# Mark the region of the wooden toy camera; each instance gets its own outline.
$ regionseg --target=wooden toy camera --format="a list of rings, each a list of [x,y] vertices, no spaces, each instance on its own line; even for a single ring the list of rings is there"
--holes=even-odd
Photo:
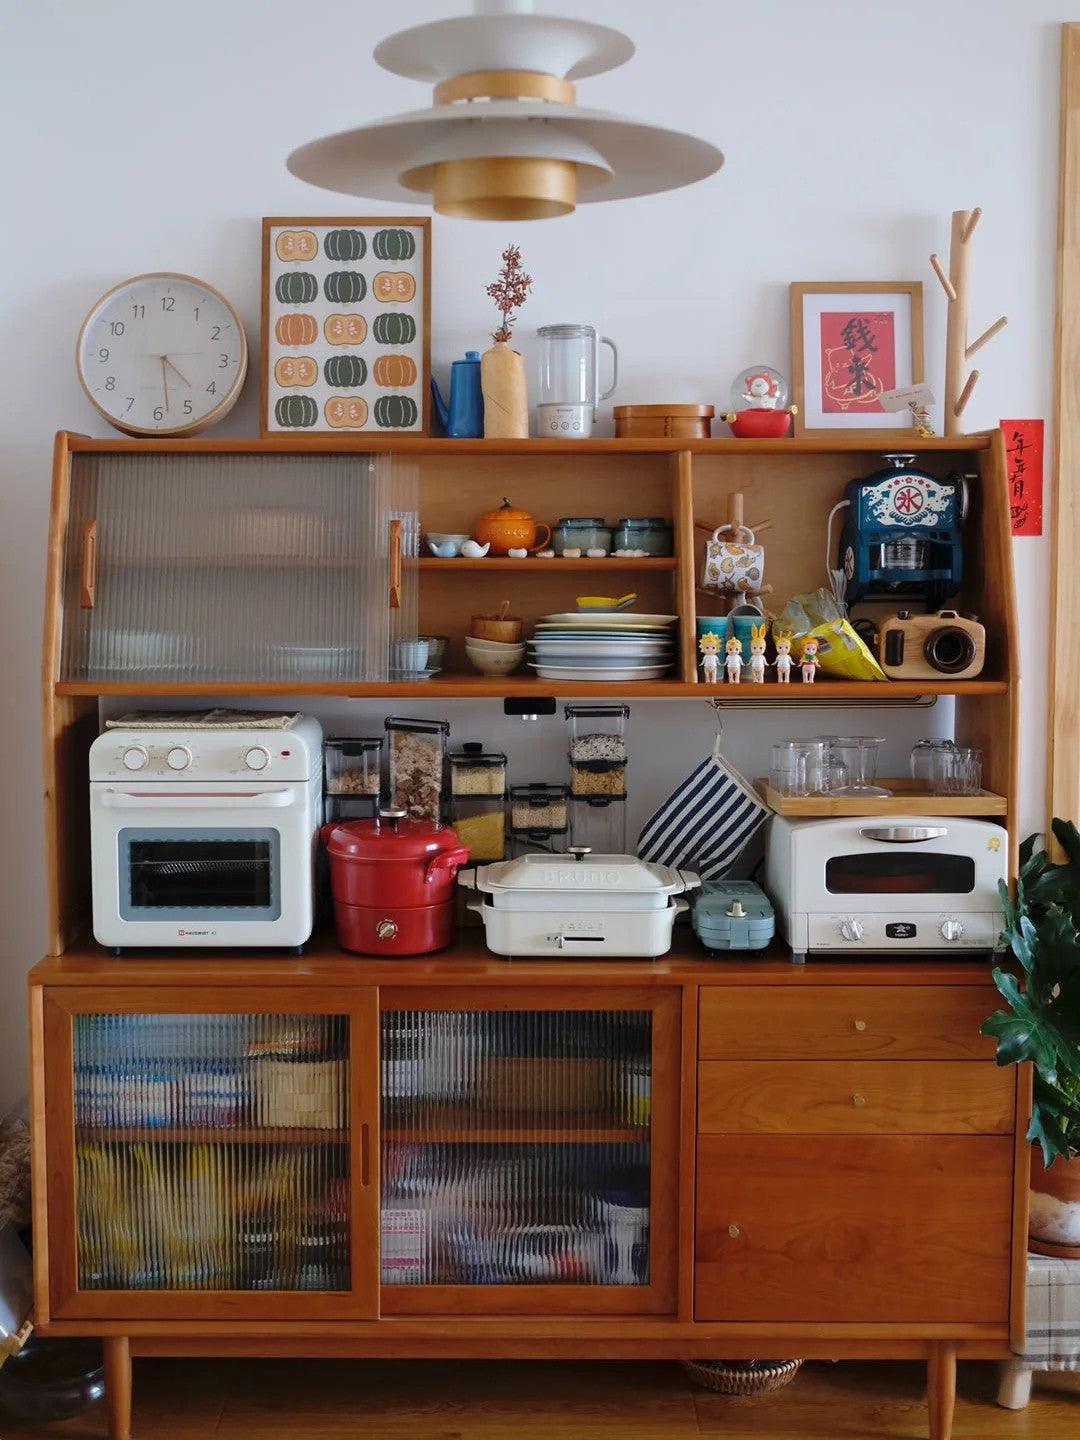
[[[972,679],[980,674],[985,664],[985,627],[978,621],[961,617],[956,611],[943,609],[935,614],[915,616],[904,610],[880,623],[878,639],[878,656],[883,670],[891,679]]]

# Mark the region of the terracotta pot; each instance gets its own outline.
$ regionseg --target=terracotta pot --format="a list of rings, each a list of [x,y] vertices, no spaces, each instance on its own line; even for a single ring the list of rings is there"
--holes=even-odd
[[[506,342],[500,341],[484,352],[481,361],[481,385],[484,401],[484,434],[486,438],[529,438],[529,424],[527,388],[523,356]]]
[[[1057,1161],[1048,1171],[1045,1167],[1041,1150],[1037,1145],[1031,1151],[1030,1187],[1029,1248],[1037,1253],[1080,1260],[1080,1157]]]

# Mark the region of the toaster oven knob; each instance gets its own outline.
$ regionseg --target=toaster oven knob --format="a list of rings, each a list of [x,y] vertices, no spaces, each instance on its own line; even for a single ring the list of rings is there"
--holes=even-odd
[[[166,762],[170,770],[181,771],[187,768],[191,763],[192,758],[190,750],[185,746],[176,746],[167,751]]]
[[[265,770],[269,766],[271,757],[269,752],[264,746],[254,746],[248,748],[243,755],[244,763],[248,769],[256,772]]]
[[[958,941],[963,937],[964,929],[962,922],[956,919],[947,919],[940,925],[940,932],[942,937],[946,942],[953,943]]]
[[[862,939],[864,932],[864,926],[859,920],[853,917],[849,917],[840,922],[840,934],[844,940],[856,942]]]
[[[149,762],[149,754],[144,746],[132,746],[125,749],[122,756],[122,762],[125,768],[131,771],[137,771],[145,768]]]
[[[376,931],[376,935],[379,940],[384,941],[390,941],[397,937],[399,928],[396,922],[388,919],[384,919],[377,924]]]

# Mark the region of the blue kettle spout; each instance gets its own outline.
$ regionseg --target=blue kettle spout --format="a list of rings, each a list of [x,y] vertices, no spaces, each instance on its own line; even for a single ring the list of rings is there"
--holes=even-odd
[[[441,393],[434,375],[431,376],[430,386],[432,399],[439,422],[445,432],[449,432],[449,425],[450,421],[448,405]]]

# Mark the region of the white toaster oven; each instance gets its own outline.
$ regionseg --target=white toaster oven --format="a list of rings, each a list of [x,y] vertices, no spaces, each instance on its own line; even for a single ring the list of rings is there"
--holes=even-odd
[[[1003,921],[997,885],[1007,877],[1007,832],[989,821],[960,818],[872,817],[795,820],[773,816],[766,842],[766,888],[775,906],[780,930],[798,961],[817,953],[881,952],[925,955],[943,952],[987,952],[996,949]]]

